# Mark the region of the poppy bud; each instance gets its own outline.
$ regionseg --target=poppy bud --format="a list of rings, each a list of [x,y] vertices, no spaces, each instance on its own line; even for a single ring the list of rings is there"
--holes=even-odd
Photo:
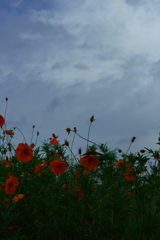
[[[137,137],[132,137],[131,142],[134,142],[136,138]]]
[[[141,149],[140,152],[143,153],[146,151],[143,149]]]
[[[78,152],[81,156],[82,151],[80,147],[78,150]]]
[[[8,101],[8,100],[7,96],[5,100]]]
[[[119,149],[118,148],[118,152],[121,153],[123,151]]]
[[[74,128],[74,132],[77,132],[77,128],[75,126]]]
[[[92,115],[90,119],[91,123],[92,122],[96,119],[94,119],[94,115]]]

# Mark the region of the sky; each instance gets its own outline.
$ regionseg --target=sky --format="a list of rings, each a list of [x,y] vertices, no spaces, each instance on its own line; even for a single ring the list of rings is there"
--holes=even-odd
[[[36,132],[39,132],[37,145],[41,146],[44,141],[52,137],[52,132],[56,135],[60,144],[67,140],[71,146],[74,133],[67,134],[66,128],[77,128],[77,133],[87,139],[90,118],[93,114],[95,119],[91,126],[90,140],[97,144],[106,143],[110,150],[118,148],[126,152],[133,136],[137,137],[129,152],[136,153],[145,147],[155,150],[159,150],[158,140],[160,128],[159,96],[160,90],[160,0],[107,0],[103,1],[97,0],[7,0],[0,0],[0,115],[4,116],[6,104],[5,98],[8,97],[8,104],[6,116],[7,128],[18,127],[23,133],[29,145],[32,133],[32,126],[36,125],[32,143],[36,141]],[[86,141],[76,136],[73,147],[73,151],[76,155],[80,147],[85,154],[86,146]],[[23,137],[17,129],[13,140],[15,144],[23,142]]]

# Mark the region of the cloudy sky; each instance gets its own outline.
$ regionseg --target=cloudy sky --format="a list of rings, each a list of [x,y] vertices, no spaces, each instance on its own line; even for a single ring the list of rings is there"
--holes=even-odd
[[[135,135],[136,139],[132,146],[130,152],[137,152],[145,147],[155,150],[160,148],[156,143],[159,136],[160,126],[160,103],[159,99],[160,93],[160,0],[107,0],[103,1],[97,0],[8,0],[0,0],[0,115],[4,116],[5,106],[5,97],[9,98],[6,118],[7,128],[16,127],[20,128],[29,143],[31,138],[32,126],[35,125],[34,142],[36,138],[36,132],[39,131],[38,145],[52,136],[52,132],[57,135],[61,145],[65,139],[69,141],[71,146],[73,132],[68,135],[65,129],[77,127],[77,131],[82,137],[87,137],[90,116],[94,115],[96,120],[92,123],[90,136],[90,140],[98,144],[107,142],[107,146],[112,150],[118,148],[125,152],[129,146],[131,138]],[[79,147],[84,154],[87,142],[76,136],[73,150],[76,155]],[[24,141],[22,136],[17,130],[13,141],[17,144]]]

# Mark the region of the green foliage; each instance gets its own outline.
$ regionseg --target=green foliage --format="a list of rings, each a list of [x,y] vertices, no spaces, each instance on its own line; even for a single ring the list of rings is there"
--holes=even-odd
[[[111,150],[104,144],[97,145],[89,140],[89,131],[88,134],[88,139],[82,138],[87,141],[87,150],[85,154],[91,162],[93,157],[96,159],[94,170],[89,167],[84,167],[83,162],[79,161],[84,155],[79,158],[75,156],[70,148],[68,143],[51,145],[50,143],[43,142],[43,146],[34,148],[34,154],[31,161],[25,162],[17,159],[16,152],[11,154],[10,150],[6,148],[7,142],[3,141],[0,147],[1,154],[0,175],[0,239],[5,240],[15,240],[19,239],[26,240],[54,240],[65,240],[69,239],[80,240],[102,240],[106,239],[113,240],[121,239],[125,240],[134,239],[138,240],[147,239],[159,239],[160,233],[160,170],[159,153],[157,150],[147,149],[134,154],[122,153],[119,160],[117,149]],[[19,184],[12,193],[6,193],[6,185],[10,175],[18,178]],[[55,159],[68,164],[63,172],[57,174],[51,169],[51,164]],[[151,158],[154,158],[156,164],[150,165],[150,173],[147,169],[146,165]],[[11,163],[11,167],[2,161],[8,157],[8,161]],[[74,128],[74,138],[76,134],[81,137]],[[24,196],[21,198],[15,198],[20,194]],[[65,153],[70,150],[71,155]],[[2,139],[5,140],[5,134]]]

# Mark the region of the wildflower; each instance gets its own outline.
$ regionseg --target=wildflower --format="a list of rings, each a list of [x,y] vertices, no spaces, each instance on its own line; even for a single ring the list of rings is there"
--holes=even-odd
[[[13,197],[15,198],[12,199],[12,203],[18,202],[20,198],[21,199],[22,199],[26,196],[23,194],[19,194]]]
[[[63,184],[62,186],[63,188],[67,188],[68,192],[70,192],[70,186],[67,184]]]
[[[14,135],[13,131],[11,130],[5,130],[4,132],[8,135]]]
[[[136,169],[136,174],[138,174],[142,172],[138,169]]]
[[[93,169],[98,168],[99,164],[99,160],[93,156],[87,156],[80,158],[80,160],[78,161],[82,162],[82,166],[89,169],[90,170],[95,170]]]
[[[125,177],[124,177],[127,181],[131,181],[135,179],[135,177],[133,173],[132,174],[133,169],[129,168],[125,174],[124,172]]]
[[[79,175],[78,172],[74,172],[75,178],[78,178]]]
[[[59,154],[60,153],[56,153],[55,152],[54,157],[58,158],[59,156],[60,158]]]
[[[16,156],[19,161],[26,162],[31,161],[33,157],[33,151],[28,145],[21,143],[20,143],[16,149]]]
[[[0,116],[0,126],[3,126],[5,124],[5,120],[1,114]]]
[[[37,176],[41,176],[41,173],[37,171],[41,170],[42,167],[40,163],[38,163],[38,164],[34,166],[34,173],[35,171]]]
[[[130,156],[134,156],[134,153],[130,153]]]
[[[4,159],[2,162],[2,164],[8,166],[10,169],[11,167],[11,163],[8,159]]]
[[[85,176],[90,175],[90,171],[86,170],[83,172],[83,175],[87,175]]]
[[[59,137],[54,135],[54,137],[50,142],[51,145],[59,144],[59,141],[58,143],[57,138]]]
[[[127,193],[127,195],[131,195],[132,191],[131,193],[130,188]]]
[[[35,146],[35,145],[34,143],[30,144],[29,148],[30,147],[32,150]]]
[[[116,162],[115,163],[117,169],[121,169],[126,165],[128,167],[132,167],[130,166],[128,161],[120,160],[119,160]]]
[[[69,136],[71,129],[70,128],[66,128],[66,130],[68,133]]]
[[[16,188],[16,186],[20,185],[19,184],[18,179],[17,177],[10,176],[10,178],[6,180],[5,191],[6,194],[13,194],[15,192]]]
[[[66,167],[67,163],[65,162],[60,161],[59,159],[55,159],[54,161],[50,162],[50,167],[52,172],[53,171],[55,175],[62,174],[66,169]]]
[[[77,182],[76,182],[74,186],[76,188],[77,187],[81,187],[81,184]]]
[[[83,192],[79,189],[77,189],[78,193],[78,200],[81,200],[84,196]]]
[[[14,229],[14,227],[8,227],[9,232],[10,231],[13,231]]]
[[[143,153],[146,151],[143,149],[141,149],[140,152]]]
[[[85,218],[84,220],[85,221],[81,220],[82,223],[83,221],[83,225],[87,225],[88,223],[88,222]]]
[[[132,137],[131,142],[134,142],[136,138],[137,137]]]

